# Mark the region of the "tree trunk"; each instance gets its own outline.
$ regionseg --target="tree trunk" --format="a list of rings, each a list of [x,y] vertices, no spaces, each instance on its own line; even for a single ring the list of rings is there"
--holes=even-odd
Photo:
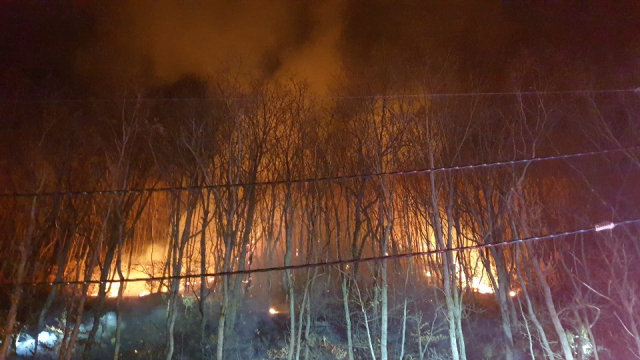
[[[218,323],[217,339],[216,356],[216,360],[223,360],[223,353],[225,331],[226,311],[228,304],[228,290],[227,279],[223,277],[222,281],[223,285],[222,293],[223,291],[223,301],[221,307],[221,311]]]
[[[60,283],[63,279],[64,272],[66,268],[67,258],[72,242],[72,237],[75,231],[75,226],[71,226],[71,229],[67,229],[63,238],[63,245],[58,253],[56,262],[57,268],[55,280],[56,283]],[[37,329],[36,333],[39,334],[45,327],[45,319],[46,315],[57,295],[58,286],[57,284],[52,286],[51,290],[48,295],[44,305],[40,312],[38,320]],[[37,357],[38,345],[38,340],[37,336],[35,340],[36,342],[34,348],[34,357]]]
[[[505,270],[504,256],[500,248],[490,248],[497,272],[497,280],[492,271],[490,260],[485,257],[487,256],[482,255],[485,269],[491,281],[497,297],[501,315],[501,320],[503,332],[505,336],[505,360],[513,360],[513,351],[514,345],[510,314],[508,304],[510,285],[508,279],[508,275]]]
[[[206,356],[205,350],[207,341],[205,332],[207,319],[206,306],[206,301],[208,288],[208,283],[206,278],[207,268],[206,262],[207,258],[206,249],[207,249],[206,238],[206,232],[209,221],[209,216],[210,194],[206,193],[203,203],[203,210],[202,225],[200,237],[200,271],[201,275],[200,280],[200,297],[199,308],[201,316],[200,331],[200,338],[201,356],[203,360]]]
[[[11,302],[6,321],[4,331],[4,337],[0,351],[0,360],[4,360],[8,354],[8,352],[10,345],[19,305],[23,290],[22,282],[24,281],[24,278],[29,255],[31,251],[31,244],[35,229],[36,223],[36,214],[37,196],[32,199],[29,224],[25,237],[19,246],[20,256],[17,273],[13,283],[15,283],[13,291],[11,295]]]
[[[99,328],[100,320],[104,307],[107,291],[107,286],[111,287],[111,283],[108,282],[111,271],[111,264],[112,264],[117,246],[117,232],[113,230],[110,236],[110,243],[113,244],[109,246],[105,257],[105,261],[102,266],[99,288],[97,296],[98,297],[97,302],[93,309],[95,311],[91,329],[83,352],[83,359],[87,360],[91,359],[91,352],[93,344]],[[116,236],[115,243],[113,239]]]
[[[354,285],[357,292],[358,298],[363,315],[367,338],[370,352],[372,360],[376,360],[375,350],[371,335],[371,330],[369,325],[369,321],[366,308],[366,304],[362,298],[357,282],[354,281]]]
[[[287,355],[287,360],[293,360],[296,343],[295,341],[296,337],[295,298],[294,285],[291,270],[285,270],[285,282],[287,289],[289,303],[290,321],[289,341]],[[290,188],[286,192],[286,197],[284,213],[285,233],[286,249],[284,259],[285,266],[290,266],[292,249],[293,235],[293,215],[292,196]]]
[[[542,343],[542,347],[548,359],[554,359],[554,355],[547,338],[546,333],[542,325],[538,319],[534,308],[522,273],[520,267],[520,253],[521,245],[518,244],[516,250],[516,272],[518,279],[520,279],[521,290],[527,305],[527,311],[530,319],[533,323],[540,338]],[[527,274],[527,276],[530,280],[532,280],[531,276]],[[527,269],[527,273],[529,272]]]
[[[167,340],[166,359],[171,360],[174,350],[174,334],[175,322],[179,305],[180,276],[182,272],[182,265],[185,247],[188,243],[191,236],[191,229],[195,210],[196,196],[190,193],[187,195],[185,220],[182,231],[179,231],[180,221],[180,207],[179,203],[181,199],[177,198],[173,201],[176,201],[174,210],[176,213],[174,219],[177,231],[172,232],[176,235],[172,238],[174,250],[172,260],[173,269],[172,274],[174,278],[171,281],[168,305],[167,318]]]
[[[345,315],[346,327],[347,342],[348,352],[348,360],[354,360],[353,344],[352,333],[352,328],[350,312],[349,305],[349,294],[347,280],[347,274],[343,272],[342,275],[342,290],[343,306]]]
[[[526,244],[534,269],[543,291],[543,298],[553,325],[559,338],[565,360],[572,360],[574,359],[570,345],[569,345],[567,336],[563,326],[560,321],[559,317],[554,304],[550,288],[546,279],[542,271],[538,260],[533,251],[531,244]]]
[[[380,340],[381,360],[387,360],[388,356],[388,280],[387,276],[388,268],[388,264],[386,258],[382,262],[381,276],[382,280],[381,291],[381,338]],[[384,237],[382,251],[383,256],[387,255],[389,236],[389,229],[391,225],[387,224],[384,229]]]
[[[457,326],[455,310],[456,305],[453,298],[452,280],[455,284],[455,269],[453,269],[451,253],[447,252],[441,255],[441,259],[443,275],[443,281],[448,325],[449,341],[453,360],[460,360],[460,356],[457,335]],[[433,227],[435,228],[435,232],[437,245],[440,250],[446,250],[438,201],[438,192],[436,189],[434,173],[430,173],[431,192]],[[432,157],[431,163],[433,167],[434,162]]]

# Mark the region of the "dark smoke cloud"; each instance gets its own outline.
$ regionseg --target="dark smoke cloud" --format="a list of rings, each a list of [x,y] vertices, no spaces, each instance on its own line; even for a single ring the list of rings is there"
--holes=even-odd
[[[98,25],[98,40],[91,48],[79,54],[77,65],[79,70],[87,75],[111,80],[113,86],[129,86],[132,81],[169,83],[177,80],[186,74],[209,76],[222,69],[235,71],[255,77],[291,76],[308,78],[317,88],[322,88],[330,77],[325,75],[335,71],[339,62],[336,51],[341,27],[341,4],[336,2],[307,3],[296,1],[256,1],[176,2],[164,1],[155,3],[129,3],[105,9]]]
[[[638,81],[640,30],[640,3],[634,0],[611,2],[581,1],[531,2],[470,0],[462,1],[300,1],[288,0],[266,1],[225,1],[178,1],[98,3],[10,3],[0,5],[0,65],[5,88],[14,86],[5,79],[25,77],[37,87],[48,82],[73,89],[85,88],[107,94],[153,86],[168,85],[188,75],[209,77],[224,69],[244,74],[249,78],[306,78],[315,90],[324,93],[336,83],[349,86],[353,92],[375,91],[373,84],[368,91],[361,82],[376,82],[402,88],[404,83],[438,77],[445,68],[450,89],[464,89],[466,83],[480,83],[490,90],[510,89],[528,70],[574,88],[579,79],[602,86],[627,85]]]

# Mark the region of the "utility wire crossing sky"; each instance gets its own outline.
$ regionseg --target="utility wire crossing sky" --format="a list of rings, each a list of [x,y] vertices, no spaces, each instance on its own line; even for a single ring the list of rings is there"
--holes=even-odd
[[[634,151],[640,149],[640,145],[621,148],[602,150],[578,153],[559,155],[555,155],[544,157],[537,157],[525,159],[466,165],[443,167],[424,169],[378,173],[354,175],[301,179],[246,183],[203,185],[196,186],[180,187],[143,188],[135,189],[112,189],[106,190],[84,191],[53,192],[33,193],[8,193],[0,194],[0,198],[13,198],[24,197],[28,198],[39,197],[76,196],[93,195],[122,194],[147,193],[152,193],[174,191],[181,191],[200,190],[254,186],[272,186],[292,184],[299,184],[329,182],[364,179],[376,177],[386,177],[404,175],[424,174],[436,172],[442,172],[494,167],[498,166],[519,165],[545,161],[564,160],[590,156],[611,154],[612,153]]]
[[[109,283],[121,283],[183,279],[196,279],[202,277],[215,277],[241,275],[279,271],[293,270],[329,266],[399,259],[441,254],[453,252],[476,250],[533,242],[563,237],[607,230],[611,230],[618,226],[623,226],[640,223],[640,219],[633,219],[616,222],[611,222],[600,224],[592,227],[552,234],[510,240],[498,243],[481,244],[444,249],[380,256],[352,259],[340,260],[284,266],[209,273],[191,274],[187,275],[138,278],[134,278],[117,280],[115,279],[103,281],[99,280],[77,281],[43,282],[27,282],[18,284],[6,283],[0,285],[4,287],[12,286],[69,285],[79,285]]]
[[[307,99],[371,99],[375,98],[384,99],[417,98],[460,97],[508,96],[531,96],[554,95],[585,94],[605,94],[628,93],[635,93],[640,94],[640,87],[634,88],[591,89],[558,90],[552,91],[537,90],[525,91],[485,92],[433,93],[426,93],[420,94],[416,93],[406,94],[378,94],[342,96],[338,95],[314,96],[308,96]],[[138,98],[104,98],[82,99],[65,98],[59,99],[0,99],[0,103],[50,103],[54,104],[61,103],[94,103],[98,102],[103,103],[113,102],[120,103],[133,102],[172,101],[176,102],[191,101],[236,100],[241,100],[245,101],[255,99],[256,97],[249,96],[236,98],[204,97],[170,98],[162,97]]]

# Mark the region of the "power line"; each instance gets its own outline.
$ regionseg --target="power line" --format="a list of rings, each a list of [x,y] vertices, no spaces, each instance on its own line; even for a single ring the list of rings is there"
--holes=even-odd
[[[330,266],[409,258],[421,256],[437,255],[454,252],[458,252],[484,249],[525,243],[582,234],[592,232],[599,232],[605,230],[610,230],[618,226],[630,225],[636,223],[640,223],[640,219],[632,219],[623,221],[606,223],[606,225],[599,224],[593,227],[540,236],[514,239],[498,243],[479,244],[446,249],[424,251],[382,256],[378,256],[354,259],[338,260],[296,265],[282,266],[219,272],[172,276],[156,276],[145,278],[138,278],[117,280],[113,279],[104,281],[100,280],[37,282],[21,283],[20,286],[61,285],[81,285],[90,284],[153,281],[173,280],[196,279],[202,277],[217,277],[243,275],[279,271],[294,270]],[[18,284],[5,283],[0,286],[14,286]]]
[[[458,93],[450,92],[441,93],[405,94],[372,94],[344,96],[338,95],[312,96],[306,97],[309,99],[371,99],[375,98],[386,99],[419,98],[473,97],[500,96],[529,96],[552,95],[587,94],[605,94],[636,93],[640,94],[640,87],[636,88],[587,89],[544,91],[531,90],[527,91],[463,92]],[[158,97],[144,98],[105,98],[83,99],[77,98],[55,99],[0,99],[0,103],[12,103],[16,104],[23,103],[105,103],[126,103],[162,101],[181,102],[212,101],[225,100],[253,100],[257,98],[256,96],[248,96],[246,97],[197,97],[175,98]]]
[[[388,98],[415,98],[460,97],[472,97],[495,96],[517,96],[515,95],[526,96],[553,95],[574,94],[602,94],[625,93],[633,92],[636,93],[640,93],[640,87],[636,88],[628,89],[588,89],[568,90],[546,91],[521,91],[493,92],[476,92],[454,93],[438,93],[416,94],[377,95],[347,96],[327,96],[327,98],[346,99]]]
[[[412,175],[486,168],[499,166],[520,165],[536,162],[573,159],[583,157],[639,150],[640,146],[631,146],[622,148],[601,150],[587,152],[539,157],[524,159],[465,165],[441,167],[412,170],[336,176],[287,180],[225,184],[203,185],[192,186],[124,189],[118,189],[83,191],[50,192],[36,193],[6,193],[0,194],[0,198],[22,198],[95,195],[130,194],[147,193],[153,193],[175,191],[209,190],[256,186],[271,186],[334,182],[353,180],[361,180],[379,177],[391,177],[403,175]]]

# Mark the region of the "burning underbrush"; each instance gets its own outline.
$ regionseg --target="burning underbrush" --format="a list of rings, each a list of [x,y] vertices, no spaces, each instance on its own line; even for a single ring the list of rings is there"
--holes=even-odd
[[[53,304],[42,326],[38,327],[34,319],[22,322],[13,340],[12,351],[16,358],[31,358],[35,352],[38,358],[57,359],[62,346],[78,324],[78,335],[72,358],[81,358],[86,344],[93,343],[91,359],[112,359],[118,342],[120,359],[149,359],[162,358],[167,342],[167,312],[171,298],[167,293],[157,292],[142,296],[106,297],[101,313],[95,313],[100,299],[92,296],[86,299],[82,319],[78,322],[71,315],[69,294],[65,293]],[[278,290],[280,283],[269,289],[265,282],[257,278],[250,291],[234,302],[235,320],[225,334],[225,357],[249,359],[286,359],[291,321],[287,293]],[[402,328],[406,327],[405,333],[406,353],[418,354],[421,350],[415,347],[419,340],[432,355],[445,354],[448,344],[445,315],[441,312],[442,294],[428,285],[405,290],[395,289],[389,300],[391,309],[389,339],[390,349],[398,350],[402,341]],[[302,313],[303,325],[296,334],[305,345],[301,351],[309,353],[310,358],[326,358],[345,359],[347,354],[347,330],[340,287],[324,284],[309,290],[314,304]],[[212,292],[203,305],[207,314],[203,322],[200,300],[188,286],[183,293],[178,295],[174,304],[177,314],[174,331],[176,358],[215,358],[221,306],[221,294]],[[376,300],[375,291],[362,287],[362,298],[350,298],[350,304],[354,349],[356,358],[367,358],[369,354],[367,332],[375,337],[380,330],[374,325],[378,318],[373,307]],[[473,333],[487,335],[487,328],[495,328],[498,337],[500,327],[496,320],[495,294],[476,294],[464,300],[483,305],[485,313],[468,323],[469,339],[473,342]],[[401,310],[405,298],[411,300],[408,304],[409,315],[404,322]],[[300,307],[303,295],[296,298],[296,322],[301,320]],[[89,339],[96,315],[98,315],[96,338]],[[494,346],[486,344],[477,351],[489,351],[484,348]],[[474,328],[485,330],[475,332]],[[118,341],[117,330],[121,332]]]
[[[89,339],[95,313],[90,310],[86,311],[78,328],[78,335],[73,358],[80,358],[84,347],[89,341],[93,342],[92,359],[112,359],[116,341],[116,331],[119,327],[121,332],[119,350],[121,359],[148,358],[160,358],[165,350],[168,295],[162,293],[156,293],[145,296],[130,296],[122,298],[119,304],[116,298],[108,298],[104,305],[104,313],[99,318],[96,338]],[[227,341],[229,351],[240,354],[244,354],[245,358],[267,358],[267,350],[284,347],[284,335],[287,331],[289,315],[252,301],[247,301],[238,309],[235,330],[236,335]],[[214,315],[205,321],[203,329],[196,297],[183,295],[178,300],[178,315],[175,327],[175,335],[178,340],[176,346],[181,358],[199,358],[204,351],[208,357],[214,356],[219,313],[215,315],[215,304],[206,304],[214,310]],[[21,330],[14,336],[12,352],[16,358],[32,358],[57,359],[62,344],[75,328],[75,321],[67,318],[67,313],[59,309],[64,308],[63,304],[56,304],[56,311],[52,311],[52,315],[46,318],[44,330],[38,331],[36,326],[21,325]],[[95,305],[97,299],[89,298],[85,306],[89,309]],[[205,334],[201,342],[201,334]]]
[[[76,284],[61,287],[43,322],[38,326],[38,310],[22,321],[13,339],[13,353],[19,358],[28,358],[37,353],[38,358],[57,358],[73,333],[77,331],[72,358],[82,358],[84,349],[90,344],[92,359],[112,359],[116,350],[122,358],[161,358],[166,350],[168,338],[174,339],[174,358],[215,358],[222,313],[231,314],[224,325],[224,355],[239,358],[274,359],[288,358],[292,314],[294,316],[296,342],[304,345],[299,351],[308,352],[311,358],[346,358],[348,325],[353,333],[353,349],[357,358],[367,358],[370,353],[369,339],[379,337],[380,303],[375,272],[361,271],[353,281],[348,297],[351,324],[347,325],[340,279],[332,269],[322,270],[316,277],[327,281],[314,282],[307,269],[292,271],[295,314],[291,313],[290,292],[285,288],[284,273],[258,273],[234,277],[224,286],[235,286],[227,308],[223,310],[224,296],[222,289],[225,277],[191,277],[199,268],[185,264],[178,279],[171,279],[172,271],[149,250],[127,263],[122,263],[120,272],[112,268],[103,283],[105,276],[96,268],[90,285]],[[435,268],[416,262],[413,281],[420,284],[408,292],[406,285],[409,273],[402,271],[389,273],[390,292],[398,296],[390,296],[389,349],[399,350],[399,344],[406,342],[406,353],[423,354],[428,347],[434,355],[446,353],[448,337],[441,305],[444,301],[438,288],[441,276]],[[495,313],[495,294],[488,274],[480,270],[473,272],[456,264],[457,276],[465,299]],[[42,304],[33,304],[24,311],[42,308]],[[172,313],[176,313],[174,325],[168,325]],[[404,321],[402,307],[410,309]],[[169,291],[172,285],[179,290],[172,295]],[[215,272],[215,266],[207,266],[207,272]],[[47,292],[31,298],[46,298]],[[426,348],[411,348],[418,343]],[[350,264],[343,269],[350,272]],[[172,335],[167,329],[172,326]]]

